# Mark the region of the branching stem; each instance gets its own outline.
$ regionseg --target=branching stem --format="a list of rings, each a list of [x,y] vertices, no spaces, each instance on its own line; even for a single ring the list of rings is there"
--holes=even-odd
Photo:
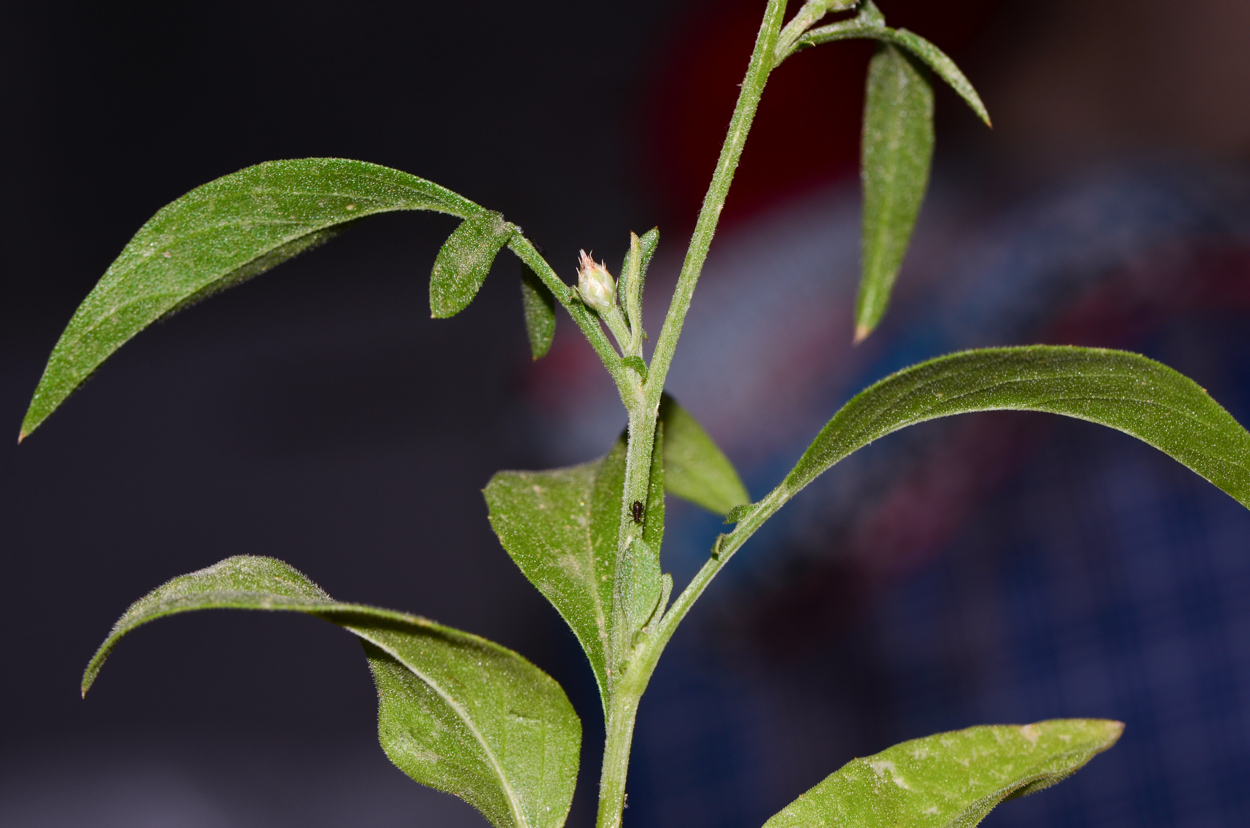
[[[633,530],[629,505],[635,500],[646,501],[658,411],[664,383],[690,303],[766,82],[775,62],[775,52],[787,0],[769,0],[724,143],[698,219],[639,400],[625,402],[630,415],[625,485],[621,507],[618,561],[624,557]],[[630,747],[638,703],[671,632],[665,636],[650,636],[636,646],[628,640],[612,656],[620,678],[614,684],[608,714],[597,828],[620,828]]]

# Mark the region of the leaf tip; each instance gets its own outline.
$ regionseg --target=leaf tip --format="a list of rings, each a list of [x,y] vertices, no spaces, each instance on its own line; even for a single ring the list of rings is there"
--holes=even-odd
[[[19,432],[19,436],[17,440],[17,444],[21,444],[24,439],[28,436],[28,432],[24,428]]]
[[[869,324],[861,323],[856,326],[852,344],[856,347],[867,338],[872,333],[872,328]]]

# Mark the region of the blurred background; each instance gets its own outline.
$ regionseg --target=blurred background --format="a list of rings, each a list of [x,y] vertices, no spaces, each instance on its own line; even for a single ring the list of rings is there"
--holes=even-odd
[[[497,545],[479,491],[495,470],[581,462],[602,455],[625,421],[611,388],[566,317],[548,358],[532,364],[525,343],[514,262],[503,254],[476,303],[452,321],[429,320],[426,276],[452,218],[411,213],[373,218],[335,242],[138,336],[28,442],[0,450],[1,623],[0,826],[484,826],[468,805],[410,783],[376,747],[374,691],[354,640],[307,618],[214,612],[165,620],[127,640],[85,702],[77,694],[81,668],[126,605],[164,580],[239,553],[284,558],[339,598],[404,609],[492,638],[524,654],[564,684],[584,720],[583,775],[569,825],[592,825],[601,735],[594,687],[573,636]],[[626,823],[687,828],[756,826],[844,762],[909,738],[980,723],[1097,715],[1127,722],[1121,744],[1061,787],[995,810],[986,826],[1244,826],[1250,819],[1250,513],[1155,450],[1104,428],[1040,415],[990,414],[924,424],[871,446],[821,478],[742,550],[674,640],[640,712]],[[982,93],[996,124],[987,131],[953,95],[940,90],[934,182],[893,305],[880,331],[857,349],[849,345],[858,260],[858,131],[868,44],[834,44],[790,59],[770,82],[671,374],[670,390],[718,439],[757,498],[772,487],[846,398],[892,370],[957,348],[1047,342],[1123,347],[1151,355],[1193,377],[1245,424],[1250,417],[1250,6],[1239,0],[882,1],[889,23],[917,30],[953,55]],[[633,3],[186,3],[9,3],[0,8],[0,146],[7,161],[0,220],[0,418],[14,436],[50,350],[71,313],[133,232],[161,206],[201,183],[265,159],[335,155],[387,164],[439,182],[519,223],[570,282],[578,247],[619,263],[631,231],[662,230],[647,297],[655,333],[727,122],[763,4],[760,0],[645,0]],[[721,521],[672,500],[664,564],[681,584],[699,567]]]

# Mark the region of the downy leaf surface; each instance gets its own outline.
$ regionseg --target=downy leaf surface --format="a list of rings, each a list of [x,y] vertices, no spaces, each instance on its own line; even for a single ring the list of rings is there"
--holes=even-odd
[[[498,253],[516,231],[515,227],[504,220],[501,214],[484,210],[467,217],[450,236],[440,250],[432,270],[430,284],[430,305],[433,318],[446,318],[456,315],[467,307],[480,290]]]
[[[222,608],[296,611],[315,616],[348,629],[362,640],[379,695],[379,737],[387,756],[415,781],[460,797],[483,813],[496,828],[560,828],[567,817],[577,775],[581,725],[561,688],[554,680],[517,654],[490,641],[407,614],[336,601],[292,567],[273,558],[238,556],[166,583],[129,607],[87,666],[82,683],[84,695],[119,639],[140,625],[178,612]]]
[[[1071,719],[1040,722],[1028,725],[980,726],[904,742],[875,755],[849,762],[764,824],[766,828],[972,828],[997,805],[1008,798],[1029,794],[1063,780],[1116,742],[1124,727],[1116,721]]]
[[[633,504],[622,504],[627,449],[622,437],[604,458],[576,466],[538,472],[502,471],[493,476],[484,491],[491,525],[507,552],[528,579],[550,601],[575,634],[592,667],[605,709],[610,698],[615,648],[630,644],[639,616],[650,614],[642,605],[654,608],[664,587],[658,558],[663,536],[663,477],[657,478],[654,458],[649,498],[644,506],[642,532],[624,558],[618,555],[622,507],[629,509]],[[657,429],[657,447],[662,447],[663,437]]]
[[[855,310],[856,342],[867,336],[883,317],[897,274],[904,260],[928,184],[934,143],[933,93],[928,81],[907,55],[893,45],[880,45],[869,68],[863,129],[861,170],[863,179],[862,276]]]
[[[521,288],[525,325],[533,359],[540,359],[548,353],[552,343],[556,326],[555,297],[532,269],[521,263]]]
[[[605,705],[609,690],[609,652],[612,635],[613,577],[616,569],[617,541],[625,465],[624,444],[619,442],[605,458],[576,466],[539,472],[505,471],[495,474],[484,490],[491,525],[506,551],[528,579],[549,600],[571,628],[588,657]]]
[[[936,418],[977,411],[1010,410],[1050,412],[1104,425],[1135,437],[1163,451],[1250,508],[1250,433],[1193,381],[1166,366],[1140,355],[1121,351],[1064,346],[1025,346],[965,351],[933,359],[899,371],[857,394],[829,421],[779,487],[765,499],[770,514],[836,462],[877,439],[905,427]]]
[[[726,515],[732,508],[750,503],[749,495],[733,465],[699,423],[667,393],[661,399],[659,417],[665,429],[664,453],[665,487],[667,491],[718,514]]]
[[[400,210],[428,210],[469,218],[495,215],[447,189],[407,173],[364,162],[331,158],[311,158],[263,163],[223,177],[195,189],[158,211],[134,236],[74,314],[53,351],[23,423],[21,437],[27,436],[114,352],[145,327],[212,294],[257,275],[303,251],[324,242],[350,222],[369,215]]]

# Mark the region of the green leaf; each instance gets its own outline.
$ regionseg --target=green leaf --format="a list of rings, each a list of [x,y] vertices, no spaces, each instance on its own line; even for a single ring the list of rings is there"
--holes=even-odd
[[[836,462],[877,439],[902,428],[936,418],[975,411],[1022,410],[1056,413],[1108,426],[1135,437],[1163,451],[1250,508],[1250,433],[1193,381],[1162,364],[1139,355],[1121,351],[1061,346],[1027,346],[966,351],[934,359],[897,372],[857,394],[827,423],[781,485],[767,499],[766,517]]]
[[[873,3],[866,2],[860,15],[855,18],[812,29],[796,41],[792,51],[829,42],[853,39],[872,39],[904,48],[922,60],[958,94],[987,126],[991,126],[991,120],[983,103],[971,83],[953,61],[932,43],[922,37],[904,29],[892,29],[884,26],[884,18]]]
[[[658,245],[659,237],[658,228],[653,228],[640,238],[631,232],[631,246],[621,270],[621,277],[618,281],[618,288],[621,305],[624,309],[632,331],[641,330],[643,288],[648,267]]]
[[[621,633],[620,650],[625,651],[633,642],[635,636],[653,616],[661,597],[663,582],[660,560],[660,552],[663,540],[665,515],[664,496],[665,469],[663,465],[665,430],[663,422],[657,424],[653,446],[647,502],[641,508],[641,527],[635,515],[629,528],[634,537],[619,558],[615,577],[619,596],[617,604],[620,608],[617,626]]]
[[[430,285],[430,306],[434,318],[446,318],[456,315],[468,306],[481,288],[498,253],[516,231],[515,227],[504,220],[500,213],[482,211],[467,217],[451,235],[440,250],[432,270]]]
[[[732,508],[750,503],[749,495],[732,464],[698,422],[669,395],[664,394],[661,400],[659,417],[665,428],[664,458],[665,472],[665,487],[668,492],[722,515],[729,513]]]
[[[506,551],[528,579],[549,600],[571,628],[588,657],[606,707],[609,691],[609,649],[613,636],[612,605],[625,460],[624,442],[619,442],[605,458],[577,466],[538,472],[502,471],[494,475],[484,490],[490,523]]]
[[[934,142],[932,89],[910,58],[892,45],[879,46],[869,68],[863,129],[861,168],[864,186],[863,226],[862,230],[863,270],[856,307],[856,343],[865,338],[883,317],[897,273],[902,265],[928,184]]]
[[[545,356],[551,347],[556,326],[555,297],[532,269],[522,262],[521,287],[526,330],[534,361]]]
[[[580,723],[559,684],[520,656],[490,641],[407,614],[336,601],[292,567],[272,558],[239,556],[167,582],[129,607],[87,666],[82,683],[84,695],[119,639],[140,625],[168,615],[201,609],[224,608],[297,611],[343,626],[362,640],[379,693],[379,735],[387,756],[415,781],[460,797],[483,813],[496,828],[560,828],[568,814],[575,783],[580,745]]]
[[[324,241],[348,223],[365,216],[399,210],[429,210],[466,217],[484,213],[479,206],[429,181],[386,167],[346,159],[314,158],[267,162],[206,183],[161,209],[138,231],[77,310],[54,349],[22,425],[21,438],[31,433],[108,357],[145,327],[207,296],[259,274],[289,258]]]
[[[1116,742],[1123,730],[1122,722],[1073,719],[1047,721],[1021,726],[980,726],[904,742],[871,757],[856,759],[835,772],[768,821],[765,828],[972,828],[1005,799],[1025,795],[1062,781]]]
[[[648,500],[643,506],[643,524],[624,556],[618,554],[622,509],[632,509],[632,504],[622,504],[627,453],[624,437],[618,440],[605,458],[577,466],[537,472],[503,471],[494,475],[484,490],[491,525],[506,551],[527,578],[551,603],[573,631],[590,662],[606,710],[612,687],[612,666],[624,656],[634,634],[649,619],[664,590],[659,561],[664,522],[663,484],[664,428],[657,428]]]

